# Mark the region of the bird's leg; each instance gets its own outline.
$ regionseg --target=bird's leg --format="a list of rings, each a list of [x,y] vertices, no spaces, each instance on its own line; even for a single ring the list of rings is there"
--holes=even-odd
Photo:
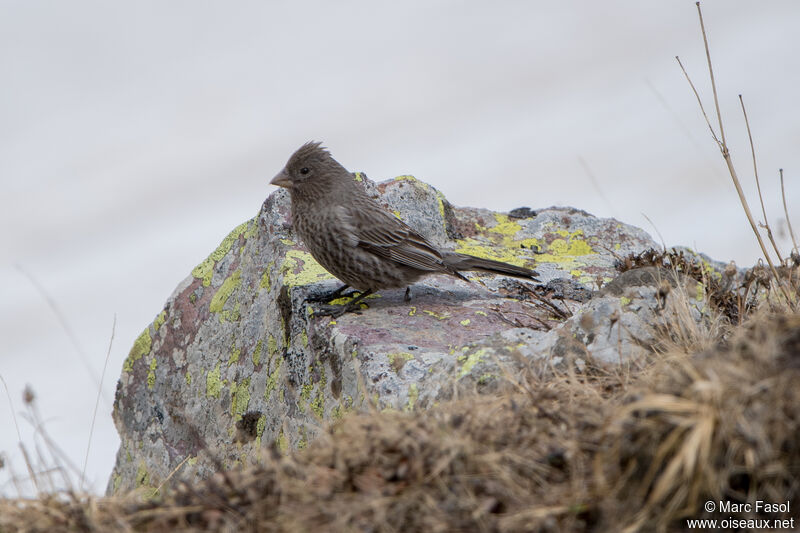
[[[410,302],[411,300],[411,291],[410,286],[408,286],[405,291],[404,297],[404,301],[406,302]]]
[[[314,316],[329,316],[333,318],[337,318],[347,312],[356,311],[360,309],[359,303],[365,298],[373,293],[373,289],[369,289],[362,292],[356,297],[345,305],[326,305],[315,307],[314,312]]]
[[[319,302],[328,303],[337,298],[341,296],[344,291],[350,286],[345,284],[330,293],[321,295],[310,296],[304,300],[307,302]],[[343,296],[352,296],[357,291],[353,291],[353,292]]]

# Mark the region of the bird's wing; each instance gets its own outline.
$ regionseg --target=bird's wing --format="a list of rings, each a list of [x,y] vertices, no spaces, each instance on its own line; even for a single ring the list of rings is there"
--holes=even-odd
[[[349,228],[356,240],[358,246],[381,257],[418,269],[428,271],[451,271],[443,262],[441,253],[422,236],[400,220],[377,206],[373,207],[360,206],[360,208],[346,208],[345,216],[348,221]]]

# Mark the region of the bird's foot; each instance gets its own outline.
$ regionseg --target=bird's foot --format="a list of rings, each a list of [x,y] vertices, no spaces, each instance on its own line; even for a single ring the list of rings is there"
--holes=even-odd
[[[331,292],[326,294],[311,295],[304,299],[307,302],[316,302],[329,303],[334,300],[341,297],[343,298],[352,297],[359,292],[355,290],[345,293],[343,292],[350,286],[346,284]]]
[[[343,305],[319,305],[314,307],[314,316],[329,316],[335,319],[349,312],[359,312],[361,309],[360,301],[372,294],[373,290],[367,290],[360,293],[359,295],[349,302]],[[344,289],[343,287],[340,291]],[[354,293],[358,291],[353,291]]]

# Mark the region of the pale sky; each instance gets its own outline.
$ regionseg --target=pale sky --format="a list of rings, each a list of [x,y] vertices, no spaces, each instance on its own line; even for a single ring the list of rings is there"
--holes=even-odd
[[[410,173],[440,189],[454,205],[504,209],[568,205],[642,227],[660,241],[646,214],[669,245],[689,245],[718,259],[750,266],[760,255],[724,165],[674,56],[680,55],[710,112],[713,106],[694,1],[642,2],[638,0],[477,2],[200,2],[0,1],[0,295],[0,373],[8,384],[12,404],[0,393],[0,451],[19,477],[26,472],[10,414],[16,412],[24,445],[31,451],[40,440],[23,416],[22,389],[31,384],[48,432],[78,469],[83,464],[98,384],[116,315],[117,325],[87,467],[88,489],[103,491],[119,444],[110,414],[116,381],[132,341],[160,310],[173,289],[237,225],[255,215],[271,188],[267,183],[296,147],[311,139],[323,141],[342,164],[378,180]],[[768,215],[778,235],[785,234],[777,171],[784,167],[790,212],[800,228],[800,107],[797,102],[800,7],[796,0],[708,0],[703,4],[729,143],[754,212],[759,214],[749,147],[737,96],[743,93],[753,132]],[[17,495],[7,468],[0,470],[0,494]],[[64,328],[47,298],[64,317]]]

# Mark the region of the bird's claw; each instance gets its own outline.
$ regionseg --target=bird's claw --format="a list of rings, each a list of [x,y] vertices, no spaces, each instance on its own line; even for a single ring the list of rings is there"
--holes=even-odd
[[[344,305],[322,305],[314,306],[314,316],[327,316],[335,319],[340,317],[346,313],[352,311],[360,315],[360,305],[352,306],[349,303]]]

